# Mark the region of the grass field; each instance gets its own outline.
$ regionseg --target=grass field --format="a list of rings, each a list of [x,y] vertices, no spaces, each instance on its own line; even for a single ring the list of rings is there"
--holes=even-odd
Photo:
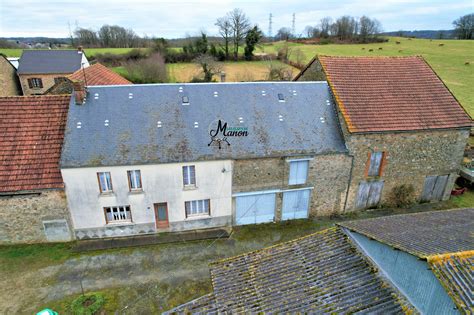
[[[231,82],[253,81],[266,80],[269,70],[270,63],[278,64],[291,69],[294,77],[299,71],[297,68],[292,67],[277,61],[254,61],[250,62],[224,62],[223,69],[226,74],[226,81]],[[201,70],[195,63],[174,63],[172,64],[167,64],[168,75],[170,82],[190,82],[194,76],[200,76]],[[114,67],[113,70],[123,76],[126,76],[126,70],[122,67]],[[214,79],[219,80],[216,76]]]
[[[292,49],[291,59],[295,61],[296,55],[295,50],[298,49],[302,51],[304,64],[309,61],[317,54],[328,55],[353,56],[404,56],[421,55],[437,73],[470,115],[474,117],[474,41],[464,40],[442,40],[414,39],[390,37],[388,42],[384,43],[364,44],[352,44],[306,45],[291,43],[289,44]],[[282,42],[277,42],[270,45],[264,45],[259,48],[258,52],[275,53],[285,44]],[[398,40],[401,44],[395,44]],[[467,62],[471,63],[468,65],[464,64]],[[373,49],[372,53],[368,49]],[[440,47],[439,44],[445,44]]]

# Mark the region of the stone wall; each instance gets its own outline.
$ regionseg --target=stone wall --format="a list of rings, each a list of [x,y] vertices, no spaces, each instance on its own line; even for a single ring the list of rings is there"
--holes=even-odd
[[[63,78],[70,74],[20,74],[19,77],[24,96],[25,95],[44,94],[48,89],[52,87],[55,83],[54,78]],[[42,78],[43,88],[29,88],[28,81],[31,78]]]
[[[326,155],[318,155],[310,158],[309,165],[307,182],[302,185],[288,185],[289,172],[290,166],[286,158],[268,158],[241,160],[234,161],[233,178],[233,193],[244,192],[251,192],[269,190],[278,190],[295,189],[307,187],[314,187],[311,193],[310,216],[322,216],[342,212],[343,210],[349,179],[349,175],[351,167],[351,157],[345,154],[330,154]],[[282,197],[282,193],[278,193],[276,206],[277,210],[276,218],[279,219],[281,211]]]
[[[65,193],[61,190],[46,190],[33,194],[9,196],[0,196],[0,244],[27,243],[67,241],[71,240],[71,228]]]
[[[450,193],[457,177],[464,150],[469,134],[469,130],[433,130],[413,132],[400,132],[365,134],[349,134],[344,127],[346,142],[351,154],[354,158],[354,165],[348,201],[348,210],[355,210],[355,203],[360,182],[367,179],[365,172],[369,152],[378,151],[386,152],[386,159],[382,176],[375,179],[384,181],[381,204],[389,204],[389,198],[393,188],[404,184],[411,185],[415,188],[414,196],[418,202],[422,193],[426,176],[449,175],[447,185],[443,196],[443,200],[449,199]]]
[[[21,90],[19,84],[19,80],[16,74],[16,70],[4,57],[0,56],[0,97],[7,96],[12,96],[21,95]]]

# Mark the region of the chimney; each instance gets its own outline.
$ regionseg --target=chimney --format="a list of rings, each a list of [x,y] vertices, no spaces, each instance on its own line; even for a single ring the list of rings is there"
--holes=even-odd
[[[223,71],[221,71],[220,76],[220,80],[221,82],[225,82],[226,77],[226,73]]]
[[[83,51],[83,46],[78,46],[77,49],[78,53],[82,53]]]
[[[85,102],[86,94],[87,91],[86,90],[85,85],[83,81],[74,81],[73,84],[74,93],[75,103],[77,105],[81,105]]]

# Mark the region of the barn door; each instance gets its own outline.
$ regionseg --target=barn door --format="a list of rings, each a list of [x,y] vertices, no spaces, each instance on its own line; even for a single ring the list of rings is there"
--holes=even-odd
[[[297,219],[308,218],[309,199],[311,190],[309,188],[304,190],[288,191],[283,193],[282,220]]]
[[[357,209],[362,209],[374,207],[379,204],[384,183],[383,181],[372,181],[368,182],[361,182],[359,185],[359,189],[357,197],[356,206]]]
[[[421,197],[421,201],[439,201],[442,199],[446,186],[448,178],[448,175],[443,175],[441,176],[426,176],[425,180],[423,192]]]

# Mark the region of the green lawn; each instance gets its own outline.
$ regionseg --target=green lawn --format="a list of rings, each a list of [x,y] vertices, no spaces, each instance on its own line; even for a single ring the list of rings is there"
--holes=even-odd
[[[474,116],[474,41],[470,40],[442,40],[414,39],[390,37],[388,43],[360,44],[349,44],[307,45],[292,43],[288,45],[293,49],[289,59],[296,60],[296,55],[295,50],[300,49],[304,56],[303,60],[306,63],[317,54],[326,55],[357,56],[405,56],[422,55],[441,78],[471,116]],[[282,42],[277,42],[272,44],[265,44],[259,48],[259,52],[275,53],[285,44]],[[401,44],[395,44],[398,40]],[[467,62],[471,63],[468,65],[464,64]],[[439,44],[444,44],[444,46],[439,46]],[[373,49],[372,53],[368,49]]]

